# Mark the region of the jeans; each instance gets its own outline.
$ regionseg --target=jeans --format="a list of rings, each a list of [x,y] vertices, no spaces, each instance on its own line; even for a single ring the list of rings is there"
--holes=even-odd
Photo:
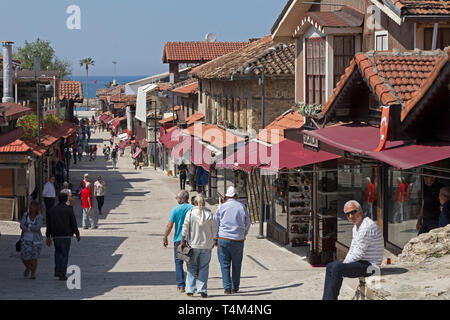
[[[186,293],[194,293],[196,279],[195,279],[198,263],[198,257],[199,259],[199,271],[197,283],[197,293],[207,293],[207,283],[209,275],[209,266],[211,259],[211,255],[212,249],[193,249],[194,255],[193,253],[192,262],[187,265],[186,289]]]
[[[323,300],[337,300],[339,295],[343,280],[343,277],[352,278],[366,277],[372,275],[367,273],[368,269],[371,265],[368,261],[359,261],[347,264],[345,264],[341,261],[334,261],[336,262],[329,263],[326,267],[326,275],[324,287]]]
[[[224,289],[228,289],[239,290],[240,285],[241,269],[243,256],[244,242],[240,242],[227,240],[218,239],[218,257],[221,267],[223,287]],[[231,270],[231,276],[229,275]]]
[[[48,220],[48,214],[51,208],[53,208],[55,203],[55,198],[48,198],[44,197],[43,199],[44,201],[46,212],[46,223]]]
[[[98,196],[96,197],[98,206],[99,213],[102,212],[102,208],[104,204],[104,196]]]
[[[85,208],[81,209],[83,210],[82,227],[86,229],[89,222],[91,228],[95,228],[97,225],[95,213],[93,209]]]
[[[55,274],[59,276],[65,276],[67,272],[67,268],[70,248],[71,244],[71,238],[56,238],[54,239],[53,239],[55,247]]]
[[[180,175],[180,190],[185,190],[186,180],[187,180],[186,175]]]
[[[178,288],[184,288],[186,285],[185,280],[185,276],[183,268],[183,260],[178,259],[177,256],[178,247],[180,246],[181,242],[181,241],[177,242],[174,242],[174,256],[175,264],[176,280]]]

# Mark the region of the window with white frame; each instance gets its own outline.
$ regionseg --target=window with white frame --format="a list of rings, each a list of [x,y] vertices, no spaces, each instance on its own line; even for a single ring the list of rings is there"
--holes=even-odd
[[[386,31],[379,31],[375,32],[375,45],[374,47],[375,51],[385,51],[389,50],[388,47],[388,32]]]
[[[325,104],[326,100],[326,87],[325,83],[326,75],[326,49],[325,47],[326,43],[325,38],[320,37],[318,38],[312,38],[306,39],[306,77],[305,81],[306,93],[306,104]]]

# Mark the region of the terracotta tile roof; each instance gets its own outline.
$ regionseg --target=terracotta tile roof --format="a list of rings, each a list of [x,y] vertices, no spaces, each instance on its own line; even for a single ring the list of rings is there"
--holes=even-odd
[[[23,116],[32,112],[32,109],[22,106],[22,105],[10,102],[6,102],[8,103],[1,103],[0,105],[0,109],[1,111],[5,111],[5,115],[8,120],[15,119],[17,119]]]
[[[0,135],[0,153],[22,153],[26,152],[31,148],[23,144],[23,140],[19,140],[23,137],[23,129],[21,128],[17,128],[7,133],[5,133]]]
[[[157,122],[160,124],[165,124],[173,121],[174,119],[174,118],[172,115],[171,117],[163,119]]]
[[[216,59],[199,67],[195,68],[190,72],[194,77],[202,79],[215,79],[228,80],[233,76],[249,77],[253,75],[244,75],[244,70],[248,67],[254,67],[253,76],[261,74],[260,69],[264,63],[266,69],[265,73],[267,77],[274,76],[283,76],[294,77],[295,69],[295,46],[293,43],[289,44],[279,43],[277,44],[271,40],[271,36],[267,36],[249,44],[242,49]]]
[[[198,88],[199,86],[198,81],[195,81],[195,82],[188,84],[182,86],[171,91],[173,92],[181,94],[194,94],[198,93]]]
[[[96,90],[96,96],[110,96],[117,95],[120,93],[124,93],[125,91],[125,86],[123,85],[116,85],[118,86],[107,88],[101,88]]]
[[[205,115],[201,113],[197,113],[192,115],[187,118],[186,117],[186,122],[188,126],[190,126],[196,122],[199,121],[204,120],[205,116]]]
[[[168,91],[172,86],[168,83],[161,83],[163,84],[159,84],[159,90],[162,91]]]
[[[336,98],[340,93],[352,74],[358,70],[371,89],[377,97],[382,105],[388,105],[399,104],[403,106],[401,116],[402,122],[409,113],[428,90],[448,62],[449,62],[450,48],[446,48],[445,50],[427,51],[416,50],[399,53],[398,51],[390,52],[378,52],[358,53],[345,71],[329,99],[321,112],[326,115],[334,104]]]
[[[59,99],[62,100],[68,99],[71,100],[82,101],[83,99],[83,87],[81,82],[79,81],[68,81],[64,80],[66,81],[60,81],[59,86]],[[77,99],[75,98],[75,94],[79,93],[79,98]]]
[[[199,138],[204,141],[220,149],[227,147],[229,145],[245,141],[245,139],[241,137],[235,135],[230,132],[223,129],[215,125],[207,124],[196,124],[198,125],[191,126],[184,130],[183,129],[183,133]],[[201,128],[197,127],[201,125]]]
[[[299,31],[305,30],[305,26],[309,26],[312,25],[321,32],[324,32],[324,27],[343,28],[348,28],[361,27],[363,23],[364,19],[364,14],[347,6],[343,6],[342,8],[336,11],[308,12],[306,14],[302,19],[299,24],[295,27],[292,33],[293,37],[295,37],[301,32]]]
[[[274,142],[278,143],[287,139],[284,136],[284,129],[299,128],[303,127],[304,121],[303,117],[298,112],[293,109],[286,112],[278,117],[270,124],[263,130],[257,135],[257,139],[268,143],[272,143],[272,135],[278,135],[279,140]]]
[[[384,0],[387,2],[395,5],[401,12],[401,16],[410,15],[450,15],[450,0]]]
[[[235,51],[247,45],[249,42],[167,42],[164,46],[162,61],[165,63],[175,62],[179,63],[183,62],[190,63],[203,63],[217,58],[221,56]]]

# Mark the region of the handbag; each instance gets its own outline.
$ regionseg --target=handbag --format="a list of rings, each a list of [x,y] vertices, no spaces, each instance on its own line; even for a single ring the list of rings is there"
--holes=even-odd
[[[177,259],[178,259],[183,261],[189,264],[192,258],[194,252],[192,246],[191,248],[188,242],[186,242],[184,247],[182,248],[182,252],[179,252],[177,249],[177,255],[176,253]],[[189,240],[190,238],[190,223],[189,224],[189,232],[188,230]],[[191,222],[192,216],[192,211],[190,211],[190,220]]]

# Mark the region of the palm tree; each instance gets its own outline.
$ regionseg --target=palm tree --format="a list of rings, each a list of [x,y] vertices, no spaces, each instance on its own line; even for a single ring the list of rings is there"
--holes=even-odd
[[[95,61],[91,58],[87,58],[80,60],[80,65],[81,67],[85,66],[86,68],[86,88],[87,96],[86,94],[87,104],[87,108],[89,108],[89,103],[88,86],[88,74],[89,66],[93,66],[95,65]]]

